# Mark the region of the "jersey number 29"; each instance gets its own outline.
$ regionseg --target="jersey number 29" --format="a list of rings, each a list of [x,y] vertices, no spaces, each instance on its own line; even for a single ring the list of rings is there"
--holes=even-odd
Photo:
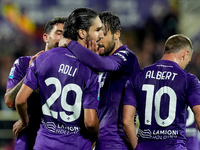
[[[42,106],[42,110],[44,115],[51,116],[56,119],[58,118],[58,114],[59,114],[61,119],[66,122],[71,122],[76,120],[80,117],[82,102],[82,91],[80,87],[80,86],[77,85],[72,83],[66,85],[62,88],[60,81],[56,78],[55,77],[51,77],[47,79],[46,78],[45,82],[47,86],[51,85],[51,84],[55,85],[56,90],[55,91],[47,100],[45,104]],[[63,109],[63,111],[60,111],[58,112],[50,109],[50,108],[58,98],[60,95],[61,97],[61,106]],[[69,105],[66,100],[67,99],[67,95],[69,91],[74,91],[76,94],[75,102],[74,105]],[[69,115],[64,111],[73,112],[73,113]]]

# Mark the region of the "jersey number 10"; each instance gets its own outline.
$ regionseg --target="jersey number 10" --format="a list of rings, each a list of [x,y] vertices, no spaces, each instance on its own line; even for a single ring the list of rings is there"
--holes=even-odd
[[[168,125],[172,124],[175,119],[176,111],[177,98],[176,94],[172,88],[167,86],[165,86],[161,87],[158,91],[154,91],[154,85],[146,84],[145,83],[142,87],[142,90],[147,92],[146,97],[145,114],[145,124],[147,125],[151,125],[152,121],[152,110],[153,106],[155,109],[155,119],[157,124],[163,127],[170,126]],[[169,98],[169,111],[168,116],[166,119],[162,119],[160,116],[160,114],[162,110],[160,110],[161,100],[161,98],[163,94],[168,94]],[[154,106],[153,105],[153,100],[154,102]]]

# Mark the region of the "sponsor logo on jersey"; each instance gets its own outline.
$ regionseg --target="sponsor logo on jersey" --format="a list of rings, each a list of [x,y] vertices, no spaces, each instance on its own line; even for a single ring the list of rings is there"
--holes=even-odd
[[[126,57],[123,54],[126,54],[128,56],[128,53],[129,53],[128,51],[120,51],[116,53],[114,55],[117,55],[122,58],[124,61],[127,61]],[[122,54],[121,54],[122,53]]]
[[[173,68],[173,66],[168,65],[164,65],[160,64],[162,65],[157,65],[155,66],[162,67],[168,67]]]
[[[124,50],[120,51],[119,52],[119,53],[123,53],[127,55],[128,57],[129,52]]]
[[[14,64],[19,65],[19,59],[18,59],[16,60],[15,60]]]
[[[179,131],[177,130],[153,130],[152,132],[148,129],[143,129],[145,130],[138,129],[138,137],[145,139],[160,140],[175,138],[177,138],[178,134],[179,136]]]
[[[12,67],[9,75],[9,79],[13,79],[14,71],[15,71],[15,67]]]
[[[72,134],[76,134],[80,132],[80,127],[78,126],[66,126],[62,124],[57,124],[57,125],[53,122],[46,122],[46,124],[43,120],[42,122],[46,125],[44,126],[51,132],[58,134],[64,134],[68,135]]]
[[[66,53],[65,55],[72,58],[76,58],[77,59],[75,56],[71,55],[70,55]]]

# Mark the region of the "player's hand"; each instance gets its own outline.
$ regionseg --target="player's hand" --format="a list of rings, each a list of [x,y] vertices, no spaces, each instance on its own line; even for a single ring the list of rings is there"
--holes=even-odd
[[[20,118],[16,123],[15,121],[15,124],[13,126],[13,133],[16,138],[18,134],[18,133],[27,127],[28,124],[26,125],[23,124]]]
[[[92,40],[88,42],[87,48],[91,50],[97,54],[99,54],[98,51],[98,47],[97,43],[93,40]]]
[[[44,52],[44,50],[40,51],[38,53],[31,57],[31,60],[29,62],[29,68],[34,59],[40,55],[40,54]]]
[[[62,37],[59,42],[59,47],[68,47],[66,46],[70,43],[71,39],[66,38]]]

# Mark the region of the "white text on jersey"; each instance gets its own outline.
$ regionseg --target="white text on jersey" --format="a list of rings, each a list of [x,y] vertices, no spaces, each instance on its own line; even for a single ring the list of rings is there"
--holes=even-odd
[[[149,78],[159,80],[172,80],[173,81],[176,76],[177,75],[179,74],[168,71],[164,71],[162,72],[160,71],[154,72],[154,70],[150,70],[146,72],[146,74],[145,79]]]
[[[59,68],[58,72],[69,75],[70,76],[74,77],[75,74],[77,70],[78,69],[71,66],[63,64],[61,64]]]

